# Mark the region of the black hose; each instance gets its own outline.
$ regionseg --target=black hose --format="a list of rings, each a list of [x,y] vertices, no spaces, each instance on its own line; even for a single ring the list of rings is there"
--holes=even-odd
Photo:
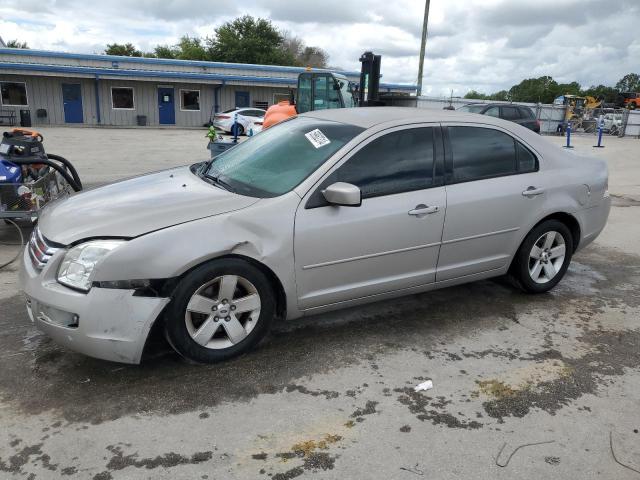
[[[20,228],[14,221],[9,219],[5,219],[5,223],[6,222],[13,225],[18,231],[20,239],[20,243],[12,243],[0,242],[0,244],[5,245],[16,245],[20,247],[15,255],[8,261],[4,263],[0,264],[0,269],[4,268],[12,263],[17,259],[18,259],[22,252],[22,248],[25,244],[24,237]]]
[[[48,159],[41,159],[43,158],[35,159],[27,159],[11,158],[10,161],[17,165],[23,165],[42,164],[50,166],[53,168],[68,182],[75,192],[82,191],[82,185],[76,182],[76,179],[68,173],[65,165],[63,164],[65,168],[54,162]],[[77,176],[77,173],[73,167],[71,166],[72,175],[75,171],[75,176]]]
[[[76,170],[70,161],[61,156],[54,154],[47,154],[48,159],[56,160],[64,164],[64,165],[70,172],[80,189],[81,191],[83,187],[80,178]]]

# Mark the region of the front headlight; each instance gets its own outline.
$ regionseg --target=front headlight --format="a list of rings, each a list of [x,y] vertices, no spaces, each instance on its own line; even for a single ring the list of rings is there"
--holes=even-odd
[[[124,240],[94,240],[76,246],[70,249],[66,254],[58,269],[57,280],[62,284],[77,289],[85,291],[89,291],[91,287],[91,275],[96,264],[110,252],[125,242]]]

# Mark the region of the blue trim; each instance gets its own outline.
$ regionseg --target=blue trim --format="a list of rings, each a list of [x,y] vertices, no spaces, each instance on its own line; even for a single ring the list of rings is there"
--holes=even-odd
[[[244,82],[289,85],[297,85],[297,78],[251,76],[233,75],[214,73],[202,73],[180,72],[112,68],[90,67],[78,67],[62,65],[49,65],[18,63],[8,63],[0,62],[0,68],[19,70],[64,73],[70,73],[109,76],[160,78],[190,79],[226,81],[240,81]],[[412,85],[390,84],[381,84],[380,88],[389,88],[408,91],[415,91],[416,87]]]
[[[143,63],[161,65],[168,65],[191,66],[210,68],[223,68],[279,72],[300,73],[308,70],[304,67],[264,65],[218,62],[200,61],[138,57],[118,56],[99,54],[87,54],[27,49],[0,48],[0,54],[5,54],[25,56],[35,56],[95,61],[99,60],[114,63]],[[349,76],[359,76],[360,72],[352,72],[336,70],[334,71]],[[334,70],[312,68],[312,71],[332,71]]]
[[[18,63],[6,63],[0,62],[0,68],[33,71],[85,74],[107,76],[138,77],[161,78],[194,79],[228,81],[240,81],[256,83],[291,84],[297,84],[297,78],[247,76],[212,73],[203,74],[187,72],[156,71],[152,70],[127,70],[116,68],[82,67],[77,67],[61,65],[45,65]]]

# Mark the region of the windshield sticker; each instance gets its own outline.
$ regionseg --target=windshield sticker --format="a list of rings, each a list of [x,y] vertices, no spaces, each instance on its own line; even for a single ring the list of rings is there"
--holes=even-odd
[[[316,149],[324,146],[329,144],[330,140],[318,129],[309,132],[304,135]]]

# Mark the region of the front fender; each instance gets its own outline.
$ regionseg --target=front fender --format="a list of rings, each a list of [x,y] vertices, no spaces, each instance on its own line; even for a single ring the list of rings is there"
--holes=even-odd
[[[273,271],[283,286],[287,299],[288,318],[298,316],[296,297],[293,250],[293,237],[295,212],[300,200],[294,192],[279,197],[262,200],[246,209],[176,225],[135,238],[113,251],[99,266],[94,277],[93,281],[109,281],[143,279],[161,279],[178,277],[194,267],[208,261],[225,255],[234,254],[246,256],[264,265]]]

